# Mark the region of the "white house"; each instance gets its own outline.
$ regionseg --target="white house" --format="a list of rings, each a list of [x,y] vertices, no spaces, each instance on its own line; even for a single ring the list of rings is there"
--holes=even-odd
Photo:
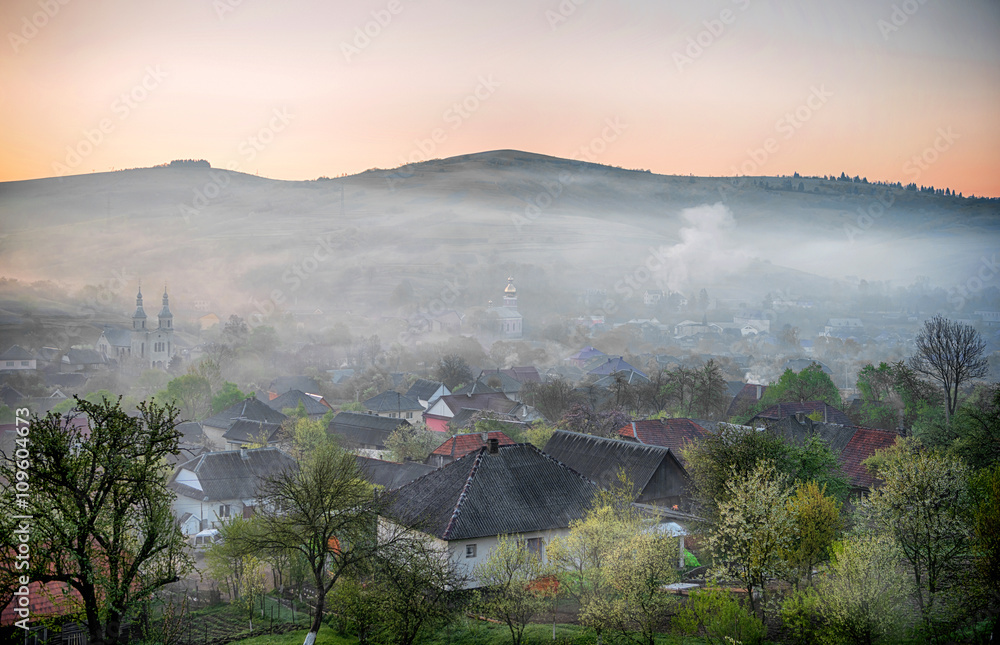
[[[167,486],[177,494],[173,504],[173,510],[184,534],[190,536],[207,529],[216,528],[227,518],[237,516],[250,517],[257,502],[257,487],[262,478],[274,475],[283,470],[297,467],[293,457],[276,448],[268,447],[248,450],[234,450],[206,453],[178,466]]]
[[[546,558],[546,546],[556,537],[568,535],[570,522],[583,517],[598,489],[596,484],[529,444],[500,445],[497,440],[491,438],[488,446],[475,451],[394,491],[390,499],[391,514],[399,521],[422,532],[450,556],[468,578],[470,588],[478,585],[472,578],[475,565],[487,559],[501,535],[516,536],[529,549]]]

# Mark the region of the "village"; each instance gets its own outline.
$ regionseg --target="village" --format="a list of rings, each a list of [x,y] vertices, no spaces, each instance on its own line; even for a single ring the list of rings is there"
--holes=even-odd
[[[952,405],[914,368],[932,321],[972,332],[978,361],[963,383],[950,382],[963,399],[952,428],[975,417],[995,434],[998,410],[993,380],[1000,313],[982,310],[957,323],[937,317],[920,328],[895,315],[875,335],[860,318],[827,318],[811,338],[781,321],[817,306],[806,300],[770,300],[768,309],[743,310],[727,322],[710,322],[707,295],[691,306],[681,294],[650,290],[635,295],[650,310],[669,300],[674,319],[701,310],[701,323],[688,317],[671,325],[649,318],[616,322],[596,316],[571,320],[572,336],[589,343],[553,362],[546,353],[552,349],[520,311],[517,282],[510,276],[466,336],[467,317],[455,310],[419,313],[406,322],[410,349],[369,335],[340,345],[341,363],[322,363],[336,352],[332,345],[305,346],[314,358],[305,370],[252,383],[236,382],[253,364],[264,377],[283,355],[276,328],[232,316],[198,315],[198,328],[211,341],[192,344],[192,334],[179,332],[166,288],[148,315],[140,287],[128,325],[104,325],[91,347],[58,348],[13,346],[0,355],[2,404],[18,418],[2,427],[4,455],[15,455],[23,415],[68,414],[57,426],[87,441],[98,406],[111,405],[148,422],[141,400],[174,406],[177,442],[164,475],[170,513],[192,567],[156,594],[164,626],[179,609],[171,602],[250,604],[249,625],[258,610],[274,630],[274,611],[308,619],[313,638],[325,619],[340,633],[361,636],[372,627],[358,614],[348,581],[366,578],[347,548],[349,529],[318,551],[325,564],[316,580],[280,559],[238,551],[239,535],[260,516],[277,522],[267,491],[283,474],[313,468],[316,454],[341,464],[364,482],[378,519],[445,554],[436,589],[441,592],[425,629],[432,630],[454,619],[458,594],[482,589],[503,597],[496,574],[499,557],[518,571],[506,586],[549,580],[565,591],[563,614],[558,609],[560,594],[551,590],[478,604],[474,610],[509,627],[515,643],[529,623],[562,620],[600,633],[645,634],[653,644],[685,615],[690,633],[712,638],[729,632],[694,612],[693,598],[720,585],[734,590],[735,636],[748,643],[786,633],[787,612],[766,606],[767,597],[796,597],[786,587],[830,567],[833,544],[859,521],[867,499],[892,478],[883,464],[926,443],[987,471],[997,458],[996,435],[973,447],[968,436],[942,440],[929,407]],[[639,562],[659,572],[646,600],[659,598],[645,616],[620,609],[595,617],[593,591],[569,574],[588,575],[586,558],[566,552],[613,502],[625,503],[601,529],[639,552],[648,546],[657,557]],[[75,587],[31,584],[30,625],[36,639],[62,633],[63,642],[86,642]],[[745,513],[747,507],[725,507],[739,497],[766,493],[781,488],[768,503],[781,508],[811,490],[813,526],[791,513],[751,518],[750,537],[727,535],[725,511]],[[415,370],[404,370],[421,338],[446,338]],[[208,642],[209,629],[191,618],[171,643]],[[895,612],[894,630],[907,622],[903,592],[876,613]],[[14,598],[2,613],[5,630],[18,620]],[[609,550],[606,574],[622,577]],[[807,548],[803,531],[823,535]],[[614,580],[606,579],[606,595],[616,596]],[[755,568],[734,558],[764,559]],[[841,357],[839,374],[824,364]],[[923,615],[925,630],[942,626]],[[279,619],[278,631],[298,626]]]

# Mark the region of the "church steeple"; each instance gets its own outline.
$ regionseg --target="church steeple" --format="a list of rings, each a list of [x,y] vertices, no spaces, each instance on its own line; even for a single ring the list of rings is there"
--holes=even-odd
[[[508,277],[508,283],[504,291],[504,307],[508,307],[515,310],[517,309],[517,300],[516,289],[513,284],[513,277]]]
[[[147,317],[144,311],[142,301],[141,284],[136,297],[136,309],[132,317],[133,325],[133,330],[144,330],[146,327],[146,321]]]
[[[158,315],[159,327],[161,329],[172,329],[172,320],[173,316],[169,309],[168,295],[166,287],[165,285],[162,300],[162,308]]]

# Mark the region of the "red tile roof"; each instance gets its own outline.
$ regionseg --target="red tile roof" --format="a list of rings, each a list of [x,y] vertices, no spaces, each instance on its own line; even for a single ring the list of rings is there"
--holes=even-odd
[[[430,454],[458,459],[474,451],[487,446],[487,442],[483,438],[482,433],[470,433],[452,436]],[[492,431],[488,433],[488,438],[497,439],[499,446],[514,445],[514,441],[501,431]]]
[[[843,470],[848,477],[852,486],[866,488],[871,486],[877,482],[866,469],[863,462],[877,450],[888,448],[894,444],[898,436],[896,432],[857,427],[850,440],[841,452],[840,459]]]
[[[643,444],[667,447],[680,459],[681,449],[688,442],[697,440],[709,434],[707,430],[690,419],[684,418],[673,418],[671,419],[655,419],[631,422],[618,430],[618,434],[624,438],[631,439]]]
[[[43,585],[37,582],[33,582],[28,585],[29,591],[28,596],[30,603],[30,610],[29,623],[34,624],[38,619],[48,617],[57,617],[76,613],[82,611],[82,599],[78,591],[65,583],[54,582]],[[22,617],[15,612],[19,596],[15,596],[0,614],[0,626],[11,626]],[[66,589],[70,590],[68,595],[64,593]],[[15,585],[16,592],[20,585]]]

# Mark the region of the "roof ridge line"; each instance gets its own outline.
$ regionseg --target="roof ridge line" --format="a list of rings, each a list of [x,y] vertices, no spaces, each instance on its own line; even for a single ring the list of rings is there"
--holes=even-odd
[[[453,510],[452,515],[442,534],[444,540],[448,539],[450,531],[454,528],[461,510],[461,506],[467,495],[473,479],[476,473],[485,453],[486,448],[480,448],[479,452],[474,461],[471,469]]]

